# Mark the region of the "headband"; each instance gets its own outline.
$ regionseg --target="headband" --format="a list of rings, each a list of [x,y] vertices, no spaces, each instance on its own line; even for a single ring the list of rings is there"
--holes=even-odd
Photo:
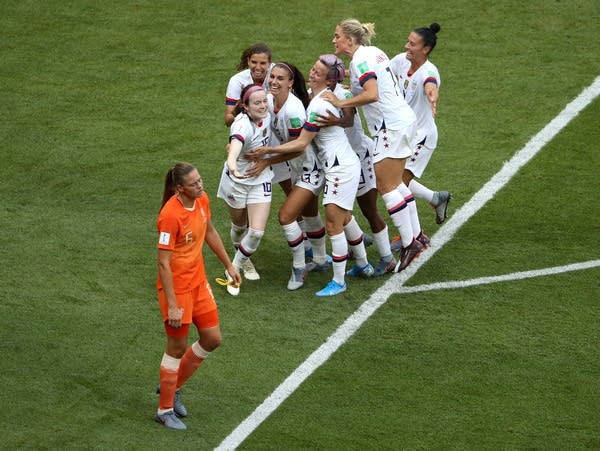
[[[254,93],[260,91],[264,91],[263,87],[259,85],[252,85],[244,94],[242,99],[242,103],[245,104],[247,103],[250,96]]]
[[[284,67],[290,74],[293,79],[294,77],[294,73],[290,66],[287,63],[283,62],[279,62],[275,64],[275,66],[280,67]]]

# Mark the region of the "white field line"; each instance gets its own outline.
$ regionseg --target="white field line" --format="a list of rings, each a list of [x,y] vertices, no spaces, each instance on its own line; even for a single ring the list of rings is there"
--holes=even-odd
[[[431,239],[431,247],[424,252],[404,271],[391,277],[377,290],[316,350],[295,370],[244,420],[222,441],[216,450],[234,450],[271,414],[318,368],[349,339],[375,311],[386,302],[391,294],[402,292],[416,287],[403,288],[404,283],[442,247],[447,243],[462,226],[505,186],[521,167],[527,163],[575,117],[600,94],[600,75],[549,123],[539,132],[519,151],[465,204],[453,214]]]
[[[399,288],[399,293],[414,293],[421,292],[444,289],[452,289],[483,285],[501,282],[517,280],[521,280],[529,278],[553,275],[563,273],[600,267],[600,260],[591,260],[591,261],[548,268],[514,273],[497,276],[482,277],[466,280],[451,281],[427,284],[415,286],[403,287]]]

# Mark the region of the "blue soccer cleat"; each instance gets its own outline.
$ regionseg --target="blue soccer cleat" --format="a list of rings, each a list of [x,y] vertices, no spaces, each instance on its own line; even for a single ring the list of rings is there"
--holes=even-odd
[[[332,279],[322,290],[316,292],[316,296],[322,297],[333,296],[345,292],[347,288],[347,283],[340,284]]]
[[[375,271],[373,267],[370,263],[368,263],[362,267],[356,264],[349,270],[345,273],[351,277],[372,277]]]

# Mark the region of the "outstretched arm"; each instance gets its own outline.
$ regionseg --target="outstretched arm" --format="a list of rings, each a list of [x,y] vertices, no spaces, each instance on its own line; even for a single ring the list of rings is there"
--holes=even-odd
[[[237,159],[241,152],[243,144],[236,139],[232,139],[229,145],[227,160],[227,167],[231,174],[238,178],[242,178],[247,177],[240,173],[237,167]]]
[[[345,128],[353,126],[354,122],[354,116],[356,112],[356,108],[343,108],[341,117],[334,115],[331,111],[327,110],[328,116],[318,115],[318,121],[321,126],[339,126]]]
[[[427,82],[424,87],[425,93],[430,103],[432,111],[433,117],[436,117],[437,111],[437,103],[439,96],[439,91],[437,83]]]
[[[256,159],[266,154],[275,153],[279,154],[298,153],[302,153],[312,141],[316,135],[316,132],[313,132],[303,129],[297,139],[288,142],[274,147],[261,147],[246,155],[251,159]]]
[[[344,108],[357,107],[376,102],[379,98],[379,92],[376,78],[371,78],[364,83],[363,88],[364,90],[359,94],[351,98],[340,100],[336,95],[331,92],[326,92],[320,95],[321,97],[328,101],[338,108]]]

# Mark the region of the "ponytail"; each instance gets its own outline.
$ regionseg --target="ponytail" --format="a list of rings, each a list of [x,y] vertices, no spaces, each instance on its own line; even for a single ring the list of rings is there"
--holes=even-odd
[[[184,177],[195,169],[196,169],[193,165],[183,162],[178,162],[171,168],[170,168],[165,177],[163,194],[161,208],[162,209],[169,199],[177,192],[176,188],[184,182]]]

